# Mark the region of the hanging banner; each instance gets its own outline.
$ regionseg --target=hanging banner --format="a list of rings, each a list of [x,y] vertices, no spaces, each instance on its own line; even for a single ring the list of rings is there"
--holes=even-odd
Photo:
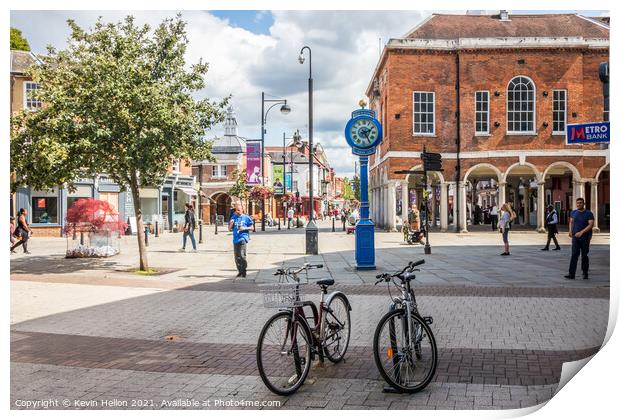
[[[254,185],[261,184],[261,141],[247,141],[246,146],[246,181],[248,185]]]
[[[275,195],[282,195],[284,192],[284,167],[279,165],[273,165],[273,175],[272,179],[274,180],[273,186]]]
[[[288,172],[285,176],[285,187],[286,191],[288,191],[292,192],[292,175],[289,173]]]

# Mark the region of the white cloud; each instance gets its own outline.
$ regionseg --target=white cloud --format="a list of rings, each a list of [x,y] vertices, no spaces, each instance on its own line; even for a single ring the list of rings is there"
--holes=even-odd
[[[272,11],[273,22],[268,35],[256,34],[230,24],[228,20],[218,18],[207,12],[183,11],[183,17],[188,23],[187,27],[189,43],[186,60],[191,64],[202,58],[210,64],[205,95],[216,100],[232,93],[232,104],[236,108],[241,135],[250,138],[260,138],[260,92],[287,98],[293,111],[287,116],[280,115],[276,107],[268,115],[266,140],[268,145],[280,145],[283,130],[290,136],[295,129],[299,129],[305,138],[308,134],[308,62],[301,65],[296,61],[301,47],[307,45],[311,46],[314,86],[314,139],[323,143],[331,164],[339,175],[353,175],[354,161],[343,136],[344,125],[363,96],[380,54],[380,37],[384,45],[390,38],[400,37],[427,16],[429,12],[402,11]],[[127,14],[133,14],[139,23],[148,23],[153,26],[166,17],[173,17],[177,12],[159,11],[115,12],[105,11],[23,11],[11,13],[11,25],[20,28],[36,52],[44,52],[43,46],[48,43],[62,49],[69,34],[65,20],[70,17],[82,26],[92,26],[98,16],[103,16],[105,21],[119,21]],[[255,16],[256,21],[264,19],[266,12],[262,11]],[[215,128],[210,136],[220,135],[223,129]]]

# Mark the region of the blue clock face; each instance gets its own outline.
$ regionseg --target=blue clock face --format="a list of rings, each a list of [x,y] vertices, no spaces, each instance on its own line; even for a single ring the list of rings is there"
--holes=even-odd
[[[359,116],[361,117],[356,117],[350,120],[345,129],[345,135],[352,146],[363,149],[369,148],[376,145],[381,139],[381,127],[376,119],[366,116]]]

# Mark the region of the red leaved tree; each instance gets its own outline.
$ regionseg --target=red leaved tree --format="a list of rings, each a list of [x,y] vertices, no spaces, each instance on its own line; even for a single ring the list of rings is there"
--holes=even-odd
[[[65,233],[68,234],[75,232],[91,232],[108,231],[123,234],[127,228],[127,224],[119,218],[119,214],[110,203],[104,201],[91,198],[79,199],[67,210],[65,229]]]

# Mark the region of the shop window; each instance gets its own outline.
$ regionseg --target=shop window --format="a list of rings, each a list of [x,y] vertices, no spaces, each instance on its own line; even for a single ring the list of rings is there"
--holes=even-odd
[[[32,206],[31,223],[43,223],[54,224],[58,223],[58,197],[48,197],[32,196]]]

